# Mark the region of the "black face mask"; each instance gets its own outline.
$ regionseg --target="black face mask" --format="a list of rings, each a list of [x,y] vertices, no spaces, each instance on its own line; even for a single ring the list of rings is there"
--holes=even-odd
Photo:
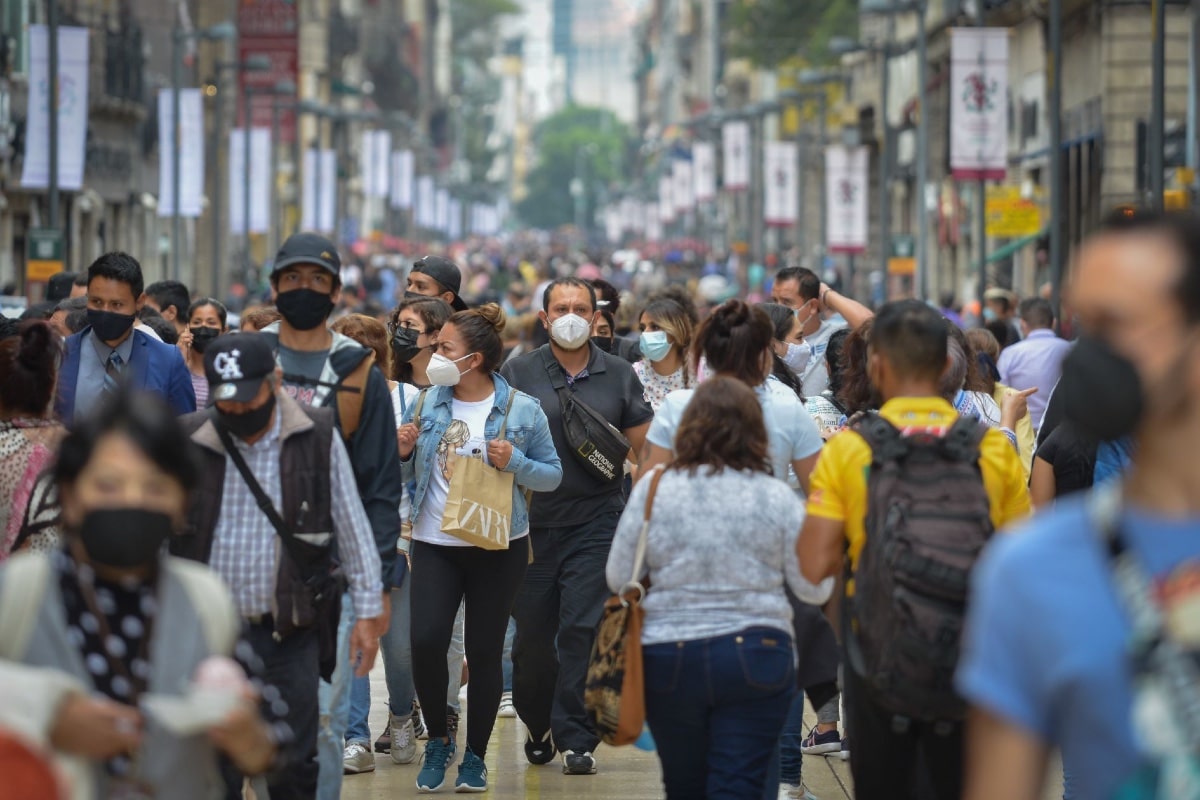
[[[221,425],[234,435],[242,439],[246,439],[259,433],[265,429],[271,420],[272,413],[276,404],[276,399],[273,391],[264,405],[259,408],[244,413],[232,414],[217,410],[218,419]]]
[[[114,341],[125,335],[133,325],[135,319],[134,315],[127,315],[114,312],[92,309],[87,309],[87,320],[93,331],[100,340],[105,342]]]
[[[614,342],[614,337],[594,336],[590,338],[592,343],[605,352],[611,354]]]
[[[222,333],[217,329],[205,326],[189,328],[193,338],[191,347],[198,353],[204,353],[207,346]]]
[[[418,355],[425,348],[417,344],[418,337],[422,334],[414,328],[408,328],[400,327],[394,332],[392,338],[392,352],[401,363],[408,363]]]
[[[316,328],[325,322],[334,309],[334,304],[329,294],[324,294],[311,289],[302,288],[279,293],[276,299],[276,306],[286,322],[297,330],[306,331]]]
[[[173,525],[170,516],[164,513],[135,508],[120,508],[91,511],[84,517],[80,530],[81,541],[91,561],[106,566],[124,568],[143,566],[154,562],[158,557],[163,545],[172,533]]]
[[[1132,363],[1113,349],[1104,339],[1082,335],[1064,361],[1061,379],[1055,391],[1063,394],[1064,417],[1075,424],[1081,433],[1098,441],[1112,441],[1133,433],[1143,415],[1144,403],[1140,376]]]
[[[403,300],[407,301],[408,300],[416,299],[420,298],[425,299],[430,299],[429,296],[417,293],[410,290],[406,290],[403,296]]]

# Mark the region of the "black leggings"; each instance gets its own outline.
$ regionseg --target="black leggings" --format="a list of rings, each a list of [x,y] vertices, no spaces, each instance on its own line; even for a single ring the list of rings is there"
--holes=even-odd
[[[447,736],[446,695],[449,681],[446,657],[458,608],[465,596],[465,652],[470,671],[467,701],[467,745],[482,759],[493,729],[503,688],[502,663],[504,640],[515,597],[523,579],[529,556],[528,539],[520,538],[506,551],[489,551],[474,547],[440,546],[417,541],[412,542],[411,631],[413,678],[430,738]]]

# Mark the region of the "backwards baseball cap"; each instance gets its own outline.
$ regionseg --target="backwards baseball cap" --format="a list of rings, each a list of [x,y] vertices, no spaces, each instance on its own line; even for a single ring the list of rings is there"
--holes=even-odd
[[[316,233],[297,233],[289,237],[280,248],[276,255],[272,268],[272,276],[288,267],[299,264],[312,264],[322,267],[336,277],[340,276],[341,262],[336,248],[331,241]]]
[[[210,390],[210,398],[214,401],[250,402],[257,396],[264,380],[275,371],[276,365],[274,354],[266,337],[258,333],[234,333],[217,337],[205,350],[204,367]]]
[[[459,295],[461,284],[461,270],[453,261],[436,255],[426,255],[414,263],[411,272],[428,275],[446,290],[454,294],[450,305],[457,311],[463,311],[469,308]]]

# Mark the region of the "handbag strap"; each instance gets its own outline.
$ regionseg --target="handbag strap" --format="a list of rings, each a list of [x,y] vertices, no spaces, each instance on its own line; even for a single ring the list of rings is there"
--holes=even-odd
[[[507,420],[510,413],[517,393],[516,389],[510,386],[509,393],[504,415],[501,421],[496,438],[501,439],[505,438],[506,430]]]
[[[665,471],[665,465],[657,465],[648,476],[649,484],[644,510],[643,521],[635,553],[633,572],[630,582],[621,588],[620,593],[623,597],[627,589],[634,589],[638,595],[636,602],[640,602],[644,598],[646,590],[639,579],[644,565],[648,542],[648,536],[652,513],[652,509],[659,483]]]
[[[260,509],[265,515],[281,540],[288,554],[299,568],[303,570],[306,562],[298,550],[294,533],[286,524],[270,499],[249,468],[244,458],[237,447],[230,432],[220,423],[215,414],[210,412],[210,417],[225,450],[238,470]]]

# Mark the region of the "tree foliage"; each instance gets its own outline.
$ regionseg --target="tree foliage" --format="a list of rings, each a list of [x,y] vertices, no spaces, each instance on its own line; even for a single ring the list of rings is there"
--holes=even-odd
[[[735,0],[730,8],[729,27],[729,45],[732,56],[749,59],[758,66],[772,68],[791,57],[800,55],[813,64],[831,59],[827,46],[830,38],[836,36],[854,36],[857,28],[857,3],[853,0]]]
[[[531,226],[549,229],[574,221],[575,200],[570,191],[572,181],[578,177],[584,184],[586,201],[585,212],[587,220],[594,217],[598,193],[625,174],[625,157],[629,131],[609,110],[579,106],[570,106],[540,122],[535,132],[536,163],[526,180],[527,195],[517,204],[517,211],[523,222]]]

